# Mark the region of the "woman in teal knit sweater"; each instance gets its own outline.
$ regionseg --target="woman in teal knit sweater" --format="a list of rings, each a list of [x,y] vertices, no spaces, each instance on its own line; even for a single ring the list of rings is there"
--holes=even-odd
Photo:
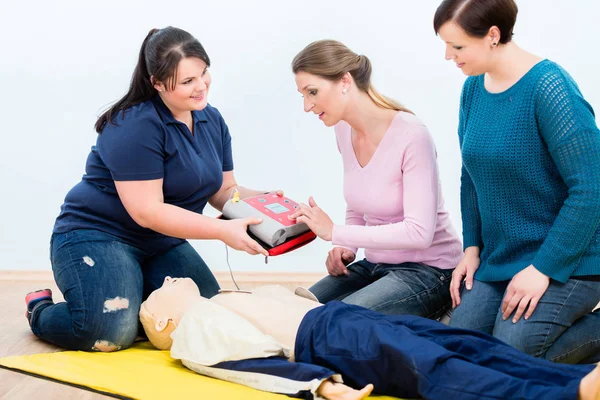
[[[434,19],[435,32],[446,42],[446,59],[454,61],[468,77],[462,91],[459,122],[459,139],[462,157],[461,199],[464,257],[453,273],[450,293],[455,307],[450,325],[486,332],[531,355],[565,363],[600,361],[600,312],[591,312],[600,299],[600,135],[592,109],[569,74],[556,63],[524,51],[511,40],[518,8],[513,0],[444,0],[437,10]]]

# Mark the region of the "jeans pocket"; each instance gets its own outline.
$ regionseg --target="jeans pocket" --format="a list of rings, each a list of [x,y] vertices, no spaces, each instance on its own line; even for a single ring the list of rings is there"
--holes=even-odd
[[[428,268],[438,276],[439,280],[444,281],[449,281],[452,279],[452,275],[453,269],[443,269],[431,266],[427,266]]]
[[[53,233],[51,237],[50,244],[50,259],[53,264],[58,251],[59,251],[66,245],[69,243],[70,237],[70,232],[65,233]]]

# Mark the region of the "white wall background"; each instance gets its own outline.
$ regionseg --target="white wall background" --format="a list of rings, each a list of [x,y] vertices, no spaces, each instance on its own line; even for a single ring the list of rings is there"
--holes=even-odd
[[[332,129],[325,128],[315,116],[303,113],[301,96],[297,92],[289,64],[296,53],[313,40],[328,38],[338,39],[357,52],[369,56],[374,66],[373,84],[383,93],[400,100],[426,122],[437,143],[441,175],[447,207],[457,228],[460,232],[459,187],[460,158],[456,132],[459,96],[464,77],[452,62],[445,62],[443,42],[433,34],[432,18],[439,1],[393,0],[305,0],[301,2],[270,0],[169,1],[105,0],[92,2],[72,0],[48,1],[35,0],[27,2],[5,1],[0,7],[0,116],[0,270],[49,270],[48,251],[50,232],[66,192],[82,177],[87,154],[97,135],[92,128],[99,111],[126,92],[142,40],[150,28],[171,25],[186,29],[200,40],[211,57],[213,82],[209,101],[222,111],[233,136],[236,177],[245,186],[263,189],[284,189],[289,197],[304,202],[311,194],[336,222],[344,222],[344,204],[341,185],[342,169]],[[589,102],[600,113],[600,59],[597,28],[600,3],[595,0],[521,0],[515,40],[524,48],[558,62],[572,74]],[[296,271],[324,271],[324,262],[329,245],[319,240],[296,252],[272,258],[267,266],[262,257],[229,251],[233,270]],[[192,241],[213,270],[226,270],[224,244],[212,241]]]

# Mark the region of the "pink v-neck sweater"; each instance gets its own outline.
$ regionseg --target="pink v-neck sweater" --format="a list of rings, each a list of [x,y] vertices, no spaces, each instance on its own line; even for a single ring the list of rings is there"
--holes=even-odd
[[[374,263],[397,264],[407,262],[417,262],[444,269],[455,268],[462,256],[462,246],[445,209],[438,174],[436,149],[430,133],[421,121],[413,115],[405,112],[398,112],[368,164],[362,167],[357,160],[351,140],[351,126],[343,121],[335,125],[335,132],[344,167],[344,196],[347,204],[346,225],[334,225],[332,240],[334,245],[347,247],[356,253],[357,248],[364,248],[367,260]]]

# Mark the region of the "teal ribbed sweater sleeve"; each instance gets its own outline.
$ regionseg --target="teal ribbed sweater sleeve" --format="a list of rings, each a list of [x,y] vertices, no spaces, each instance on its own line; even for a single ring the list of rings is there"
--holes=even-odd
[[[592,108],[584,99],[572,78],[563,70],[557,68],[543,75],[537,86],[535,103],[535,112],[538,128],[559,173],[567,188],[567,196],[553,224],[532,263],[539,270],[545,274],[561,281],[568,279],[576,268],[581,257],[587,249],[600,223],[600,133],[597,128]]]
[[[476,190],[468,171],[463,163],[461,171],[460,201],[462,221],[463,245],[463,249],[474,246],[481,247],[481,219],[478,206],[478,202]],[[469,88],[465,86],[462,92],[460,106],[458,131],[459,137],[459,143],[462,148],[462,146],[467,115],[467,111],[464,107]]]

